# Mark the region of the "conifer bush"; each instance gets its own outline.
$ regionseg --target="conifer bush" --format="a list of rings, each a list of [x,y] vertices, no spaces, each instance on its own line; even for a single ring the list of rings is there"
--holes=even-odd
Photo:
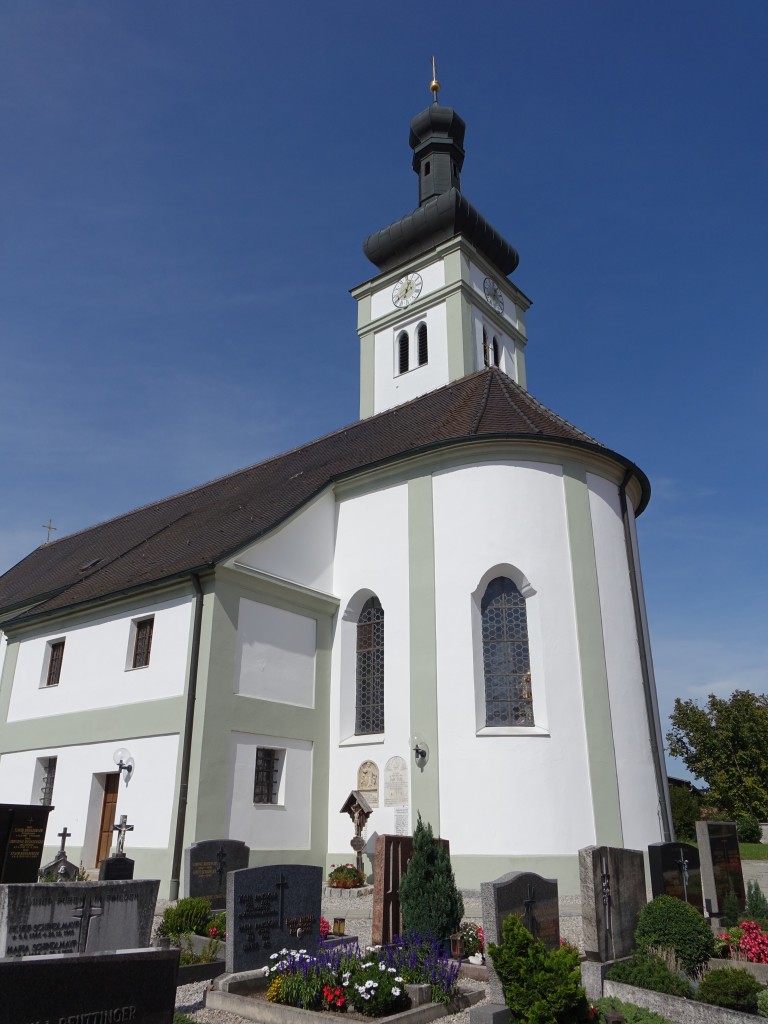
[[[667,895],[660,895],[644,906],[638,916],[635,940],[638,951],[645,952],[652,948],[670,949],[689,977],[698,977],[702,972],[709,958],[715,956],[715,940],[708,922],[696,908],[686,902]]]
[[[450,935],[458,930],[464,911],[463,899],[456,885],[448,853],[442,845],[434,839],[431,824],[424,824],[419,813],[413,836],[413,853],[406,872],[401,879],[399,893],[404,932],[433,937],[447,942]]]
[[[749,920],[761,922],[768,921],[768,901],[764,895],[758,882],[750,880],[747,884],[745,911],[744,917]],[[765,929],[765,923],[761,926]]]
[[[742,968],[725,967],[709,971],[700,982],[696,998],[702,1002],[754,1014],[758,1012],[758,995],[764,990],[764,986],[749,972]]]

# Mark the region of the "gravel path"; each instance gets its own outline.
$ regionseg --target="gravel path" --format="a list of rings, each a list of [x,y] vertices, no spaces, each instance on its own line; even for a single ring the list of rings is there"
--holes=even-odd
[[[204,994],[209,983],[204,981],[179,987],[177,991],[176,1004],[177,1011],[187,1014],[191,1019],[200,1024],[252,1024],[238,1015],[218,1010],[204,1008]],[[439,1019],[442,1024],[469,1024],[469,1009]],[[481,1003],[487,1000],[487,983],[461,978],[460,987],[466,991],[485,990],[485,995]]]

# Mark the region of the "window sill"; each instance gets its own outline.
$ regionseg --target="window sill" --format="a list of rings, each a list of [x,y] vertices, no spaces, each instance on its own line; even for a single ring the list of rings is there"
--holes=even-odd
[[[126,666],[125,671],[127,672],[131,672],[143,670],[149,668],[149,664],[144,665],[136,666]]]
[[[344,739],[339,741],[339,747],[367,745],[370,744],[383,744],[385,739],[385,734],[371,734],[353,735]]]
[[[494,727],[483,727],[475,732],[478,737],[487,736],[540,736],[549,737],[550,733],[548,729],[536,726],[528,727],[517,727],[509,726],[507,727],[498,726]]]
[[[254,809],[258,811],[264,810],[265,811],[269,810],[274,811],[285,811],[285,804],[277,803],[260,803],[254,802],[253,805]]]

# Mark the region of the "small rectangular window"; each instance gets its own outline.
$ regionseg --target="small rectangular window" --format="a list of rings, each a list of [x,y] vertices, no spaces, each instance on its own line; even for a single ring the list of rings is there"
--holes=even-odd
[[[145,667],[149,665],[153,631],[154,617],[135,621],[135,636],[132,663],[132,668],[136,668]]]
[[[280,751],[272,748],[258,747],[256,751],[256,759],[254,789],[254,804],[276,804],[278,800],[280,764]]]
[[[55,779],[57,763],[57,757],[50,757],[41,761],[42,774],[40,790],[40,803],[43,805],[52,805],[53,791]]]
[[[45,685],[47,687],[55,686],[59,685],[65,642],[64,640],[49,642],[48,661],[48,666]]]

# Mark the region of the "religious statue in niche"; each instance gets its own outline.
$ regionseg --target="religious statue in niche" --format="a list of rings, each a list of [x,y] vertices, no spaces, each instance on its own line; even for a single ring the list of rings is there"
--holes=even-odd
[[[375,808],[379,806],[379,772],[377,764],[370,760],[366,760],[360,766],[358,770],[358,783],[357,787],[358,791],[364,794],[368,804],[371,808]]]

